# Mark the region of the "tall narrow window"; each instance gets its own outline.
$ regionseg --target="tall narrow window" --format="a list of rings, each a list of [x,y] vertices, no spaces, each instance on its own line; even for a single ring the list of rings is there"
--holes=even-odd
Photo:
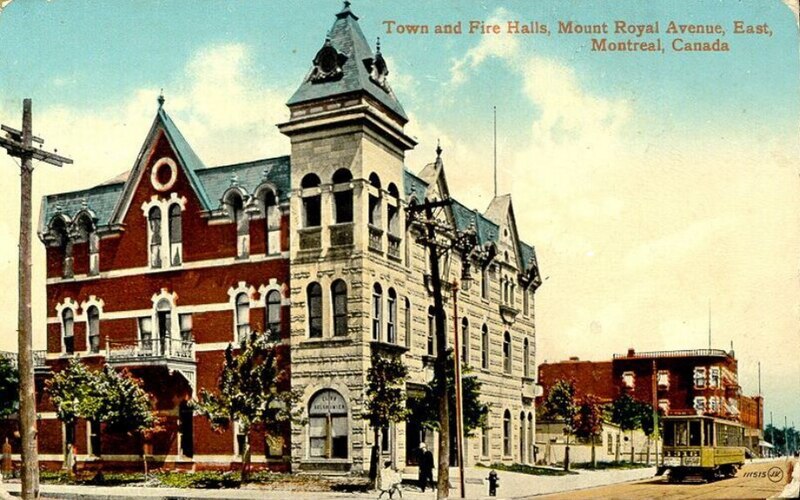
[[[428,311],[427,353],[428,355],[432,356],[436,354],[436,346],[435,323],[435,311],[433,306],[429,306]]]
[[[62,332],[64,351],[67,354],[74,354],[74,312],[70,309],[64,309],[62,313]]]
[[[516,307],[516,286],[513,282],[510,285],[510,304],[512,307]]]
[[[490,285],[489,278],[488,266],[482,268],[481,273],[481,298],[488,300],[489,296]]]
[[[503,361],[504,369],[505,373],[510,374],[511,372],[511,358],[512,354],[511,339],[510,333],[506,331],[504,334],[503,347]]]
[[[352,178],[351,172],[347,169],[339,169],[334,174],[332,178],[334,185],[334,210],[335,222],[338,224],[353,222],[353,191],[350,185]]]
[[[520,412],[519,429],[519,433],[518,437],[519,441],[519,458],[520,462],[524,463],[526,462],[525,445],[525,437],[526,431],[525,420],[525,416],[524,412]]]
[[[91,276],[96,276],[99,272],[99,239],[94,224],[89,216],[85,214],[79,217],[78,225],[80,236],[80,241],[88,243],[87,244],[89,263],[88,274]]]
[[[96,306],[90,306],[87,311],[88,335],[88,342],[90,353],[99,353],[100,349],[100,338],[99,311]]]
[[[244,339],[249,335],[250,331],[249,304],[249,299],[247,293],[241,293],[236,296],[236,319],[235,317],[236,325],[236,331],[238,342]]]
[[[67,232],[66,224],[63,219],[59,217],[54,220],[51,227],[52,232],[55,236],[56,244],[62,260],[62,278],[69,278],[73,277],[73,269],[72,242]]]
[[[512,429],[511,416],[509,410],[505,410],[503,420],[503,452],[504,456],[511,456],[512,452],[511,443],[511,435]]]
[[[380,228],[382,224],[381,215],[382,208],[381,207],[381,200],[380,196],[381,190],[381,185],[380,178],[373,172],[369,177],[370,184],[376,193],[371,193],[369,196],[369,207],[368,221],[370,225]]]
[[[271,191],[267,191],[264,199],[266,234],[266,254],[271,255],[279,254],[281,252],[280,229],[281,216],[276,195]]]
[[[178,315],[180,334],[180,341],[172,344],[173,353],[181,356],[182,357],[191,357],[192,353],[192,345],[193,341],[192,330],[192,317],[191,313],[186,313]]]
[[[138,319],[139,335],[139,349],[144,352],[148,352],[151,351],[153,347],[152,342],[152,320],[150,316],[144,317]]]
[[[382,287],[376,282],[373,287],[372,314],[372,340],[379,341],[381,340],[382,307]]]
[[[148,213],[149,241],[149,260],[151,268],[162,268],[162,263],[161,246],[162,242],[161,227],[161,211],[159,207],[152,207]]]
[[[509,282],[505,279],[502,280],[503,286],[503,303],[508,304],[509,302]]]
[[[534,448],[534,440],[533,438],[535,429],[534,426],[532,413],[528,412],[528,422],[527,445],[528,459],[531,464],[535,463]]]
[[[244,209],[244,202],[241,196],[233,195],[231,201],[234,222],[236,227],[236,232],[237,258],[245,258],[249,256],[249,249],[250,245],[249,238],[249,218]]]
[[[266,323],[270,339],[277,340],[281,338],[281,300],[280,293],[276,290],[271,290],[266,297]]]
[[[489,333],[488,328],[486,324],[482,325],[481,338],[481,358],[482,362],[481,365],[483,369],[489,369]]]
[[[317,283],[310,283],[307,289],[307,303],[309,323],[309,338],[322,338],[322,291],[321,286]]]
[[[527,317],[530,313],[529,306],[529,294],[528,290],[524,290],[522,291],[523,299],[523,315]]]
[[[405,345],[407,348],[411,348],[412,340],[412,320],[411,307],[410,300],[406,297],[404,300],[404,323]]]
[[[529,339],[525,337],[523,345],[523,373],[526,378],[530,377],[530,354]]]
[[[182,233],[181,210],[181,206],[175,202],[169,209],[169,233],[170,255],[170,261],[172,266],[179,266],[182,262]]]
[[[485,427],[481,429],[482,436],[481,437],[481,457],[488,457],[489,453],[489,435],[490,429]]]
[[[469,364],[469,321],[467,317],[462,318],[461,333],[461,357],[462,363]]]
[[[158,302],[156,309],[156,317],[158,332],[157,354],[161,354],[165,352],[165,348],[169,338],[171,338],[172,314],[172,308],[170,303],[166,300],[163,299]]]
[[[347,296],[347,284],[342,280],[336,280],[332,285],[333,314],[334,320],[334,336],[346,336],[348,333],[348,319]]]
[[[397,341],[396,327],[397,321],[397,296],[395,291],[393,288],[389,288],[387,295],[388,295],[387,306],[387,341],[390,343],[396,343]]]
[[[303,227],[319,227],[321,224],[321,197],[319,194],[303,195]],[[308,189],[320,186],[320,180],[317,175],[310,173],[305,176],[301,182],[301,188]]]

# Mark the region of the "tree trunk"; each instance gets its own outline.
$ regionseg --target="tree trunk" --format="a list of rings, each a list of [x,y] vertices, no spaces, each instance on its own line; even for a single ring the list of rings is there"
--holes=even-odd
[[[372,485],[374,489],[379,489],[381,485],[380,482],[380,474],[381,466],[380,468],[381,446],[381,429],[377,427],[373,428],[374,438],[374,443],[372,447],[369,474]]]
[[[564,470],[569,472],[570,468],[570,453],[569,438],[569,434],[567,434],[566,439],[565,451],[564,458]]]
[[[650,463],[650,438],[648,435],[647,440],[647,445],[646,458],[646,462],[649,467]]]
[[[621,432],[618,428],[618,433],[616,442],[615,451],[615,462],[619,462],[620,460],[620,444]]]
[[[591,465],[593,469],[595,469],[597,464],[596,459],[596,449],[595,445],[596,437],[597,436],[593,435],[591,437]]]
[[[241,476],[241,484],[246,484],[249,480],[249,475],[251,455],[250,442],[250,430],[244,433],[245,437],[244,442],[244,450],[242,451]]]

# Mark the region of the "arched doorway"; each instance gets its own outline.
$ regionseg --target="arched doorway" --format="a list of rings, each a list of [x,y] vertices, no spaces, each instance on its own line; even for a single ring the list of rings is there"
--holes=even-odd
[[[314,394],[309,403],[309,454],[310,458],[333,459],[347,459],[349,454],[349,429],[347,407],[346,403],[342,395],[333,389],[326,389]]]

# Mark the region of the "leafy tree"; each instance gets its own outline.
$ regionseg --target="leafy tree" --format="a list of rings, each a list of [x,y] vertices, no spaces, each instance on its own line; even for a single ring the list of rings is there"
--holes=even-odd
[[[590,440],[591,444],[591,458],[592,468],[596,468],[596,451],[595,446],[596,442],[596,438],[602,434],[603,412],[599,399],[592,395],[586,395],[581,400],[578,406],[576,415],[573,422],[573,428],[576,435],[581,438]]]
[[[0,418],[5,418],[18,411],[19,399],[19,376],[17,368],[9,358],[0,357]]]
[[[118,372],[106,364],[101,371],[93,371],[76,359],[72,359],[64,370],[57,372],[46,384],[46,389],[55,407],[58,418],[67,426],[73,426],[78,418],[104,423],[107,431],[114,433],[138,434],[145,438],[148,434],[160,431],[160,421],[153,410],[149,394],[143,389],[141,381],[132,376],[127,370]],[[70,454],[74,443],[68,442],[68,449]],[[144,464],[146,470],[146,460]]]
[[[374,442],[370,465],[370,478],[377,481],[379,477],[377,473],[379,466],[378,461],[381,454],[381,443],[380,434],[381,430],[388,427],[390,423],[401,421],[406,418],[408,411],[405,395],[405,379],[408,373],[407,367],[396,357],[385,357],[377,353],[373,353],[370,367],[367,374],[366,409],[362,417],[370,423],[374,433]]]
[[[285,422],[300,422],[302,410],[299,406],[300,394],[287,388],[288,384],[288,374],[278,368],[276,346],[268,341],[265,335],[254,332],[242,340],[235,355],[232,343],[225,351],[225,358],[216,393],[201,390],[199,399],[193,403],[199,413],[209,418],[213,429],[220,431],[227,428],[234,421],[238,423],[240,431],[245,437],[244,448],[242,455],[241,477],[243,483],[248,480],[250,464],[250,444],[253,427],[260,425],[267,432]]]
[[[612,421],[617,424],[622,432],[626,431],[630,431],[631,445],[631,462],[634,462],[633,434],[633,430],[641,427],[642,417],[641,403],[637,402],[629,394],[623,394],[612,402]]]
[[[544,412],[546,418],[556,420],[564,423],[567,440],[565,450],[564,469],[569,471],[569,438],[573,431],[574,425],[574,421],[578,408],[575,401],[575,389],[573,381],[557,380],[550,390],[544,403]]]
[[[485,429],[488,425],[489,405],[480,400],[481,389],[482,385],[478,378],[470,375],[471,371],[468,365],[462,364],[461,372],[462,388],[462,407],[463,429],[465,435],[472,437],[477,429]],[[411,418],[427,429],[438,430],[438,404],[434,389],[438,381],[434,378],[426,385],[424,397],[411,398],[409,406],[411,407]],[[450,425],[450,429],[456,429],[455,417],[456,419],[455,370],[452,349],[449,349],[446,367],[446,374],[448,381],[448,387],[454,388],[448,394]]]

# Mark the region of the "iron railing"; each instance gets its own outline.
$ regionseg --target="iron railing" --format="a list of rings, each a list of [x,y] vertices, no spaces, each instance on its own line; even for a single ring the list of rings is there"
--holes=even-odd
[[[165,337],[161,338],[137,339],[125,341],[107,341],[106,352],[106,357],[109,362],[127,360],[125,361],[136,360],[147,361],[163,359],[168,360],[194,360],[194,341],[178,338]]]
[[[703,357],[707,356],[722,357],[726,357],[729,355],[726,351],[719,349],[696,349],[694,350],[675,350],[663,351],[641,352],[637,352],[622,354],[614,354],[612,359],[654,358],[685,357]]]

